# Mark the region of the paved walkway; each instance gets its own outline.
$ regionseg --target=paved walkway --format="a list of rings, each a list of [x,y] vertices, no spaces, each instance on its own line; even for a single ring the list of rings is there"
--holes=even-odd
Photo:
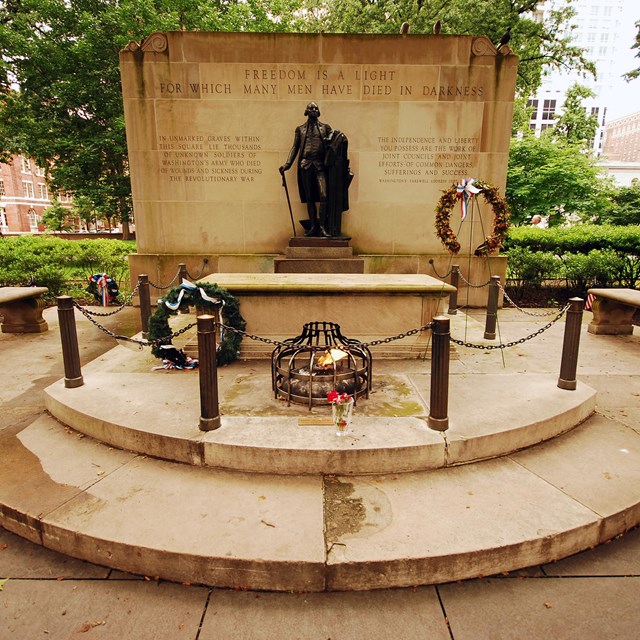
[[[354,593],[283,594],[233,591],[167,583],[125,574],[68,558],[29,543],[0,528],[0,639],[134,638],[159,640],[181,638],[192,640],[249,639],[358,640],[426,638],[465,640],[515,638],[631,639],[640,636],[640,530],[633,531],[608,544],[559,562],[505,575],[436,586]],[[0,333],[0,352],[4,366],[0,397],[0,429],[21,430],[43,413],[42,389],[63,376],[55,309],[44,312],[51,329],[46,334],[14,336]],[[598,412],[631,427],[640,429],[640,334],[627,337],[593,336],[583,332],[578,378],[598,390]],[[562,330],[558,325],[535,339],[502,353],[462,348],[456,366],[473,371],[558,371]],[[77,318],[82,363],[90,361],[113,346],[113,341],[83,318]],[[509,310],[500,313],[499,328],[503,342],[528,335],[547,321]],[[137,329],[137,311],[128,309],[102,322],[116,333],[133,334]],[[461,317],[454,321],[453,337],[465,339],[466,325]]]

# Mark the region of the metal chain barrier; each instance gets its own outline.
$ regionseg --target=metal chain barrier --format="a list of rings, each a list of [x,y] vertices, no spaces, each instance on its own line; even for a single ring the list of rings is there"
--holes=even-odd
[[[503,293],[505,299],[519,311],[524,314],[529,316],[536,317],[545,317],[554,315],[558,311],[554,310],[547,312],[533,312],[527,311],[518,306],[507,293],[505,289],[502,284],[498,281],[498,286]]]
[[[491,283],[491,279],[490,279],[485,283],[480,285],[471,283],[463,276],[462,272],[459,272],[459,276],[462,281],[472,288],[483,288],[487,286]]]
[[[140,340],[116,334],[102,325],[91,316],[94,315],[74,301],[73,305],[77,309],[93,324],[104,333],[117,340],[124,341],[136,344],[140,346],[140,348],[145,347],[169,343],[172,339],[181,335],[190,329],[196,326],[197,322],[192,323],[187,325],[181,329],[167,336],[162,337],[152,341]],[[102,314],[106,316],[111,314]]]
[[[177,280],[180,274],[180,270],[179,268],[173,279],[166,286],[162,286],[155,284],[150,281],[149,280],[148,284],[156,289],[163,290],[171,288],[172,286]]]
[[[509,348],[524,343],[545,332],[562,317],[569,308],[571,304],[567,304],[557,315],[557,316],[546,325],[540,329],[526,337],[507,343],[495,345],[486,345],[467,342],[455,339],[451,336],[451,342],[461,346],[483,350],[492,350]]]
[[[101,317],[105,317],[112,316],[118,313],[123,310],[127,306],[131,306],[132,301],[133,297],[137,292],[141,283],[138,282],[127,298],[125,300],[119,307],[112,311],[103,313],[99,312],[90,311],[86,308],[81,308],[74,300],[74,306],[82,310],[83,314],[92,316]]]
[[[428,329],[432,329],[433,323],[429,323],[418,328],[412,329],[400,334],[382,339],[379,339],[368,342],[358,342],[357,346],[366,348],[382,344],[386,344],[415,334]],[[222,323],[218,323],[224,330],[232,332],[252,340],[262,342],[276,346],[290,347],[292,342],[286,342],[255,335],[239,329],[226,325]],[[326,345],[308,345],[311,351],[315,351],[326,350]]]
[[[181,335],[196,326],[197,322],[192,323],[169,335],[157,339],[153,341],[139,340],[125,336],[115,334],[95,320],[91,315],[101,315],[91,313],[74,301],[74,306],[91,322],[103,332],[117,340],[124,341],[136,344],[140,347],[151,346],[169,343],[172,339]],[[526,342],[545,332],[563,316],[570,307],[570,303],[567,303],[548,324],[526,337],[507,343],[495,345],[486,345],[467,342],[450,337],[452,342],[460,346],[484,350],[506,349]],[[435,323],[431,322],[424,325],[390,337],[364,342],[359,342],[358,346],[367,348],[399,340],[433,328]],[[215,323],[225,331],[230,331],[246,338],[275,346],[290,347],[292,343],[255,335],[220,322]],[[327,345],[308,345],[313,350],[325,350]]]

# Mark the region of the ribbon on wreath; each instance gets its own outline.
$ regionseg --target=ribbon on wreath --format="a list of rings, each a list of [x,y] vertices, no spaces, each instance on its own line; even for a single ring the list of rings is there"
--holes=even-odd
[[[482,189],[475,187],[474,184],[478,180],[468,177],[456,186],[457,196],[460,200],[461,208],[461,222],[466,219],[468,211],[468,204],[472,197],[482,191]]]
[[[222,300],[208,296],[204,290],[196,285],[185,279],[183,279],[180,286],[181,290],[175,303],[171,303],[165,300],[165,304],[170,310],[175,311],[179,308],[186,291],[194,291],[199,290],[202,299],[213,304],[220,304]]]
[[[218,324],[222,327],[223,323],[222,310],[226,304],[224,300],[207,295],[204,289],[185,279],[182,279],[180,286],[181,289],[178,295],[178,299],[175,303],[171,303],[165,300],[164,303],[170,310],[177,311],[187,291],[194,292],[198,290],[202,299],[212,304],[219,305],[218,312]],[[217,346],[217,350],[220,351],[225,337],[224,327],[222,328],[220,333],[220,341]]]

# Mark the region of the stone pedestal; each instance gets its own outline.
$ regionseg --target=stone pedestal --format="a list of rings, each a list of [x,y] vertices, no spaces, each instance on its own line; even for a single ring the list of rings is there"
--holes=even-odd
[[[274,273],[364,273],[364,259],[353,256],[353,249],[349,245],[350,237],[333,237],[329,238],[317,237],[290,237],[289,245],[285,251],[284,257],[274,258]]]

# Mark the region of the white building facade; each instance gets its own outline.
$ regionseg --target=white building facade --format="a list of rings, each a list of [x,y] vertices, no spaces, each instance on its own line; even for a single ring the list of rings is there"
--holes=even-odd
[[[593,144],[594,153],[602,155],[604,136],[604,125],[614,111],[615,117],[624,114],[627,107],[629,113],[637,109],[637,104],[624,105],[626,84],[621,75],[638,65],[631,48],[636,31],[635,23],[640,17],[640,0],[575,0],[571,3],[577,13],[571,21],[575,28],[572,32],[574,44],[586,50],[586,57],[595,63],[598,77],[589,76],[585,77],[577,73],[564,73],[553,70],[545,77],[541,89],[529,101],[532,112],[530,127],[538,133],[553,126],[555,117],[560,115],[568,88],[576,82],[591,89],[596,97],[583,101],[587,111],[597,116],[599,125]],[[544,20],[551,7],[560,3],[565,6],[568,0],[548,0],[540,5],[539,19]]]

